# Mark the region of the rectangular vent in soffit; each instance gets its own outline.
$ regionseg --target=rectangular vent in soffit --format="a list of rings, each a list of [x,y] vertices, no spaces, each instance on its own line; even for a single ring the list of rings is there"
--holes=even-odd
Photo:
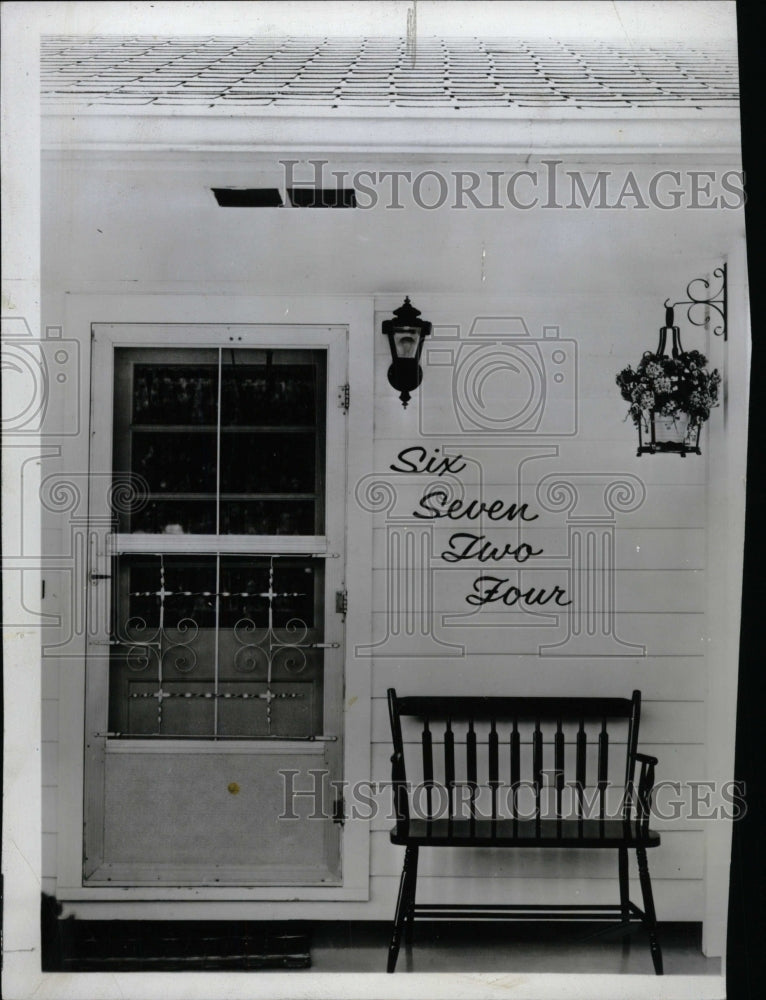
[[[295,187],[286,189],[290,204],[294,207],[321,208],[351,208],[356,207],[356,197],[354,188],[340,188],[334,189],[306,187]]]
[[[280,192],[277,188],[211,188],[219,206],[226,207],[279,207],[283,205],[283,201]]]
[[[290,206],[300,208],[353,208],[357,206],[355,189],[330,189],[306,187],[287,188],[287,197]],[[259,208],[272,207],[283,207],[284,204],[280,190],[276,188],[211,188],[218,205],[222,207],[255,207]]]

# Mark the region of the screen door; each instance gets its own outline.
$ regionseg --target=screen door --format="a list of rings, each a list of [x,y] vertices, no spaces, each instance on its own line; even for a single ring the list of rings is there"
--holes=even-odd
[[[332,780],[340,778],[343,666],[343,595],[345,496],[345,417],[336,390],[345,383],[346,333],[344,328],[287,327],[137,326],[99,324],[93,327],[93,404],[91,434],[91,622],[88,660],[84,879],[89,883],[294,885],[337,884],[341,879],[340,827],[333,813]],[[286,803],[289,788],[317,792]]]

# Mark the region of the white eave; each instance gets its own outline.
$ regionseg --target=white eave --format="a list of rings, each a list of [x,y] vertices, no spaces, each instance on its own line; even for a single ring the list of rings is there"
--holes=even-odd
[[[470,118],[433,109],[410,113],[360,110],[290,109],[218,109],[146,107],[64,105],[44,109],[42,124],[42,149],[49,151],[115,152],[230,151],[297,154],[320,150],[329,153],[381,154],[422,153],[468,157],[472,155],[609,154],[637,155],[702,153],[726,159],[740,156],[740,123],[737,109],[608,109],[585,110],[569,109],[519,111],[478,109]]]

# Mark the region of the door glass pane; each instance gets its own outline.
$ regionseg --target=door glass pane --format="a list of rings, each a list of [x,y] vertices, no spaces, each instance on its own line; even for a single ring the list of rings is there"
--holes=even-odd
[[[218,373],[215,361],[209,365],[194,363],[190,360],[182,364],[135,364],[133,379],[133,423],[143,425],[187,425],[215,427],[216,421],[218,389]]]
[[[222,697],[219,701],[219,734],[226,735],[250,734],[278,736],[306,736],[321,732],[323,677],[323,650],[316,647],[323,639],[324,560],[290,557],[266,558],[221,556],[221,602],[219,644],[219,674]],[[257,702],[252,701],[252,691],[257,695]],[[250,700],[241,696],[250,691]]]
[[[251,349],[177,350],[154,348],[116,350],[114,465],[115,476],[128,476],[141,494],[135,502],[114,508],[120,533],[312,535],[324,533],[326,354],[320,350],[257,350]]]
[[[131,555],[117,559],[110,672],[109,732],[126,736],[148,735],[214,737],[307,736],[321,732],[323,674],[324,560],[290,556],[189,556]]]
[[[222,351],[221,435],[220,446],[220,533],[316,535],[324,533],[324,465],[325,355],[324,351],[235,349]]]
[[[195,533],[212,534],[216,532],[217,499],[219,350],[172,350],[164,348],[116,349],[115,357],[114,477],[128,476],[138,495],[134,502],[114,508],[119,532],[183,534]]]
[[[187,735],[212,733],[214,726],[212,695],[215,687],[216,558],[170,557],[142,555],[115,560],[118,565],[113,606],[113,650],[110,667],[110,731],[126,735],[147,735],[177,731]],[[178,701],[186,691],[192,692],[183,705]],[[184,722],[178,723],[179,710]]]

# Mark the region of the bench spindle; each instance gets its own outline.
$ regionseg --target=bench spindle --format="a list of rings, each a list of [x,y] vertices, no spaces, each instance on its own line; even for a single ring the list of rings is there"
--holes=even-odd
[[[578,820],[582,821],[584,817],[584,806],[583,802],[584,790],[586,779],[586,767],[587,737],[585,729],[584,719],[580,718],[579,723],[579,727],[576,739],[576,781],[577,803],[577,816]]]
[[[512,819],[518,820],[518,791],[520,783],[520,734],[518,728],[518,719],[514,716],[513,723],[513,727],[510,740],[510,772],[512,795]]]
[[[565,759],[565,743],[561,717],[557,721],[557,727],[554,739],[554,757],[555,779],[556,803],[556,815],[559,820],[562,818],[562,804],[564,785]]]
[[[454,734],[449,717],[446,721],[446,725],[444,737],[444,758],[445,784],[447,789],[448,803],[448,819],[451,821],[454,817],[454,797],[455,775]]]
[[[468,722],[468,729],[466,737],[466,755],[467,781],[470,792],[470,805],[471,819],[474,820],[476,816],[476,805],[475,801],[478,787],[477,756],[477,742],[476,733],[474,727],[474,721],[471,717]]]
[[[602,727],[599,734],[598,745],[598,777],[597,781],[598,785],[599,801],[599,819],[603,821],[605,817],[606,807],[606,799],[608,767],[609,738],[607,728],[607,720],[605,716],[602,720]]]
[[[497,794],[499,783],[499,762],[498,758],[499,746],[499,739],[496,727],[496,722],[493,718],[490,724],[491,726],[488,741],[488,782],[491,792],[491,808],[492,812],[491,817],[493,820],[497,820]]]
[[[429,725],[429,720],[425,718],[421,739],[422,745],[423,771],[423,780],[426,791],[426,813],[429,820],[433,818],[432,803],[433,771],[432,736]]]
[[[535,728],[533,733],[532,746],[532,759],[533,781],[535,793],[535,820],[538,825],[541,820],[541,802],[542,780],[543,758],[543,737],[539,717],[535,722]]]

